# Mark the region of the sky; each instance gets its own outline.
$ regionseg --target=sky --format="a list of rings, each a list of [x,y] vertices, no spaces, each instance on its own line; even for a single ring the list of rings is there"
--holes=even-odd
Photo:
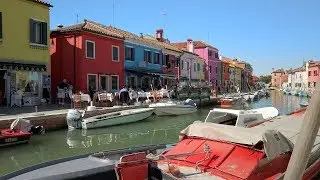
[[[259,76],[269,74],[273,68],[296,68],[303,65],[303,61],[314,60],[320,60],[320,0],[314,0],[200,0],[163,0],[159,1],[149,0],[46,0],[53,5],[50,12],[51,16],[51,29],[54,29],[59,23],[65,26],[83,22],[86,19],[101,23],[107,25],[113,25],[118,28],[126,30],[137,34],[141,33],[154,35],[156,29],[163,28],[165,37],[172,42],[177,42],[186,41],[187,38],[204,41],[219,49],[219,53],[223,56],[243,60],[251,64],[254,70],[254,74]]]

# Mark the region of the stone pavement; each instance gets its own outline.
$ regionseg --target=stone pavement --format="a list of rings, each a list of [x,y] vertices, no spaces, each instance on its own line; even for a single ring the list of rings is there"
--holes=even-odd
[[[23,107],[8,107],[4,106],[6,107],[0,107],[0,118],[1,120],[2,116],[6,116],[22,114],[29,113],[35,113],[36,111],[36,110],[35,106]],[[65,110],[71,108],[71,105],[69,104],[67,104],[63,106],[59,106],[55,104],[49,105],[43,105],[37,106],[37,111],[38,113],[46,111],[50,111]]]

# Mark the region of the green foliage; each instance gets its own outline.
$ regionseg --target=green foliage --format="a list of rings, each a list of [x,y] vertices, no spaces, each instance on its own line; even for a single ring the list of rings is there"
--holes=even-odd
[[[264,75],[260,76],[260,81],[265,83],[268,84],[271,82],[271,75],[267,75],[263,76]]]

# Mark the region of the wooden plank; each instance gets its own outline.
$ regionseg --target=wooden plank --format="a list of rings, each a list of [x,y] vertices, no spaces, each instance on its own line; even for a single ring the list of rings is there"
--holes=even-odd
[[[313,147],[320,125],[320,112],[318,108],[320,105],[320,78],[318,78],[316,85],[315,91],[313,93],[312,98],[305,114],[302,126],[296,143],[291,157],[288,166],[284,179],[287,180],[301,180],[305,170],[308,162],[309,156]]]

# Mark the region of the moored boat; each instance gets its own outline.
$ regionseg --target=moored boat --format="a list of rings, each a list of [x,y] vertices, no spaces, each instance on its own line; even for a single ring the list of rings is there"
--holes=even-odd
[[[32,126],[29,121],[22,119],[17,118],[11,125],[10,128],[0,130],[0,147],[9,146],[19,144],[27,143],[29,142],[32,135],[33,134],[42,134],[44,133],[44,129],[43,126]]]
[[[299,105],[302,107],[307,107],[308,106],[308,102],[301,102]]]
[[[212,123],[224,124],[243,127],[251,127],[258,124],[271,119],[277,116],[278,116],[279,113],[277,109],[273,107],[264,107],[266,108],[261,108],[249,110],[241,110],[225,109],[215,108],[212,110],[210,110],[205,120],[205,122]]]
[[[233,105],[234,101],[234,99],[230,97],[226,97],[224,98],[223,98],[219,100],[221,107],[231,107]]]
[[[153,114],[154,110],[153,108],[141,108],[137,109],[132,109],[109,113],[102,115],[100,115],[84,119],[81,122],[81,126],[83,129],[87,129],[104,127],[122,124],[131,123],[143,120],[149,117]]]
[[[193,113],[197,111],[197,107],[195,103],[190,99],[187,99],[184,103],[178,102],[171,102],[173,101],[154,103],[149,105],[149,108],[153,108],[155,109],[154,111],[156,115],[161,116],[180,115]]]

